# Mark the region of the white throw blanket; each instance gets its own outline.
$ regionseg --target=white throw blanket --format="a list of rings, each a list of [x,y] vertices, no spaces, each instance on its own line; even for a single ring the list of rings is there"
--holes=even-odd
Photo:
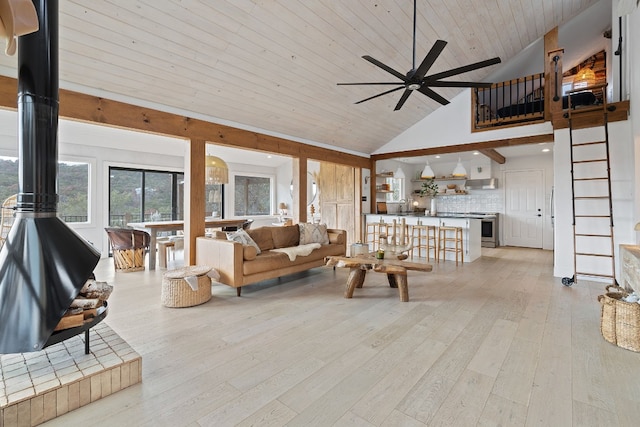
[[[313,250],[321,247],[321,243],[308,243],[310,244],[305,244],[293,247],[273,249],[270,251],[276,252],[280,252],[285,253],[289,257],[290,261],[294,261],[297,256],[308,256]]]

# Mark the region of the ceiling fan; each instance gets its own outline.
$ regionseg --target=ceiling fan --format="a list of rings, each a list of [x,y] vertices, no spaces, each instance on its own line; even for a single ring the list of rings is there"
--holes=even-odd
[[[493,83],[456,81],[442,81],[442,79],[496,64],[501,62],[499,57],[486,60],[427,76],[427,73],[448,42],[441,40],[437,40],[420,65],[416,69],[416,0],[414,0],[413,35],[413,58],[412,69],[405,74],[399,72],[370,56],[366,55],[362,58],[400,79],[400,82],[379,82],[357,83],[338,83],[338,85],[397,85],[398,87],[389,90],[356,102],[358,104],[405,88],[404,92],[393,110],[398,111],[404,104],[413,91],[417,91],[444,105],[450,102],[430,88],[433,87],[466,87],[485,88],[490,87]]]

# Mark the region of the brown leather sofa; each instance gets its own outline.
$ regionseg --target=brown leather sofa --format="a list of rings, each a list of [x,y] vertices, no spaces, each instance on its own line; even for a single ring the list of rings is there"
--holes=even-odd
[[[217,270],[220,275],[219,282],[237,288],[237,295],[240,296],[242,286],[265,280],[303,271],[324,265],[324,257],[334,255],[346,255],[346,230],[332,229],[327,229],[329,243],[322,244],[320,248],[314,249],[309,255],[303,256],[297,255],[292,262],[286,253],[277,252],[272,249],[292,247],[298,245],[300,237],[298,225],[291,226],[269,226],[246,230],[247,233],[259,247],[261,253],[257,254],[255,248],[249,245],[244,245],[240,242],[227,240],[225,233],[218,233],[217,237],[197,237],[196,242],[196,264],[209,266]]]

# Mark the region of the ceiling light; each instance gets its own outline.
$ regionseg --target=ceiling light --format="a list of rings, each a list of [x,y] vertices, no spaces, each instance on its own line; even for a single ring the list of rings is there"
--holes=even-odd
[[[207,155],[205,159],[205,173],[206,183],[211,185],[216,184],[228,184],[228,167],[226,163],[220,158],[215,156]]]
[[[405,87],[409,90],[415,90],[420,89],[421,85],[420,83],[412,83],[406,86],[408,87]]]
[[[442,157],[440,155],[436,155],[435,157],[436,159],[440,159]]]
[[[548,148],[544,148],[543,147],[542,152],[548,152],[551,150]]]
[[[426,163],[426,164],[421,174],[420,178],[423,179],[430,179],[434,178],[435,175],[432,169],[429,164],[428,159]]]
[[[474,155],[478,155],[481,154],[477,151],[474,151],[473,154]]]
[[[463,165],[462,165],[460,157],[459,156],[458,161],[458,162],[452,173],[452,176],[457,177],[465,177],[467,176],[467,172]]]

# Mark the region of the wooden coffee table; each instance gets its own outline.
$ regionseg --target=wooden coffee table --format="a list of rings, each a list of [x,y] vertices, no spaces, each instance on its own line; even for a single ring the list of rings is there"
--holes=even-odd
[[[405,302],[409,301],[407,275],[407,271],[410,270],[428,272],[432,272],[432,265],[425,263],[410,262],[403,259],[392,259],[388,257],[384,259],[377,259],[373,253],[365,255],[359,255],[355,257],[330,256],[325,258],[326,266],[330,266],[346,268],[350,268],[344,295],[345,298],[352,298],[355,288],[362,288],[367,271],[371,270],[378,273],[386,273],[390,287],[398,287],[400,301]]]

